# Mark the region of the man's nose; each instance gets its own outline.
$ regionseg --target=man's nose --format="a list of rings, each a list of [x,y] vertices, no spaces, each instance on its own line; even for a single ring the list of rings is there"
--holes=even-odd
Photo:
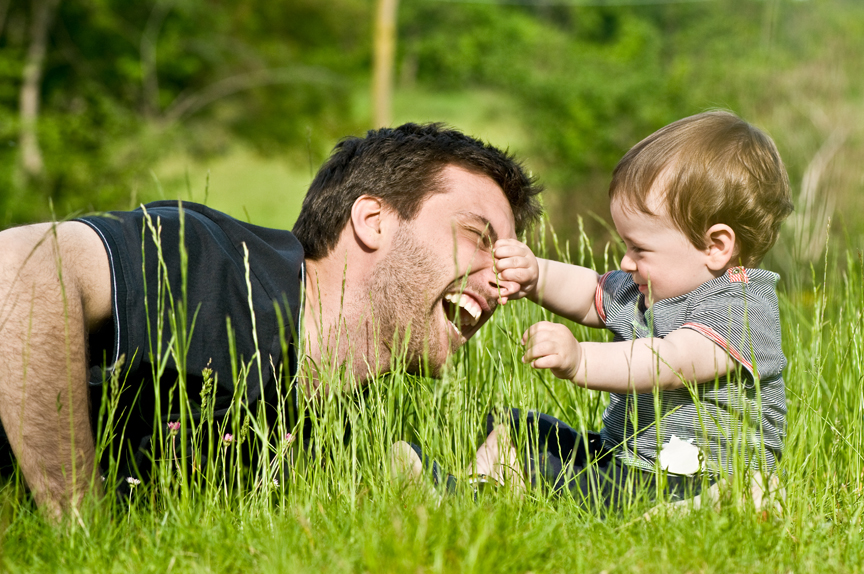
[[[475,272],[474,274],[477,279],[479,279],[479,285],[482,285],[484,289],[483,295],[489,300],[497,299],[497,296],[499,288],[499,281],[494,268],[491,258],[488,262],[483,262]]]
[[[484,266],[480,271],[483,283],[488,284],[491,288],[497,291],[498,287],[498,278],[493,264],[489,264]]]

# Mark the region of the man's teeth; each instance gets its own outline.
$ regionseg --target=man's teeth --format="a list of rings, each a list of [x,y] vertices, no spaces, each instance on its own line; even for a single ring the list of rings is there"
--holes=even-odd
[[[472,319],[469,324],[464,326],[472,326],[476,325],[482,313],[482,310],[478,304],[470,297],[464,294],[456,294],[454,293],[445,295],[444,299],[456,305],[457,305],[468,313]]]

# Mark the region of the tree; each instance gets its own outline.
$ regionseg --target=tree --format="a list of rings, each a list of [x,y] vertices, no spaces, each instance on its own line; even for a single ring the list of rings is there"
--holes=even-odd
[[[395,55],[397,13],[398,9],[398,0],[377,0],[376,19],[374,34],[374,54],[372,88],[373,115],[373,127],[389,126],[392,121],[392,98]]]
[[[297,0],[289,3],[188,0],[94,0],[61,3],[57,0],[34,0],[29,4],[0,1],[0,107],[0,141],[14,141],[0,148],[0,225],[47,217],[51,199],[59,216],[73,211],[127,207],[135,189],[149,180],[149,169],[163,155],[181,147],[203,154],[218,153],[240,138],[266,154],[312,153],[318,161],[337,138],[361,125],[352,117],[349,94],[367,74],[369,58],[369,8],[363,0],[336,0],[325,5],[313,0]]]
[[[47,48],[48,34],[58,0],[32,0],[31,6],[32,10],[29,45],[23,69],[23,78],[20,93],[20,135],[21,163],[25,176],[29,179],[38,179],[43,175],[44,164],[38,140],[37,127],[40,103],[40,85]]]

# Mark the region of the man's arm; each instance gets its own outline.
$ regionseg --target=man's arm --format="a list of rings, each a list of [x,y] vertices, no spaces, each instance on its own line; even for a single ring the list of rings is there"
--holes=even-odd
[[[23,474],[38,504],[58,518],[68,508],[77,504],[91,487],[95,465],[94,438],[90,427],[87,382],[87,333],[112,316],[110,268],[106,252],[97,233],[79,221],[54,225],[44,224],[15,228],[0,232],[0,417]]]
[[[621,393],[650,393],[653,389],[668,390],[683,387],[684,382],[697,383],[711,382],[737,368],[737,363],[718,345],[706,337],[690,329],[677,329],[664,338],[647,338],[617,342],[591,342],[579,343],[565,325],[541,321],[527,330],[523,338],[527,350],[522,360],[537,368],[549,368],[556,377],[570,380],[580,386],[603,391]]]

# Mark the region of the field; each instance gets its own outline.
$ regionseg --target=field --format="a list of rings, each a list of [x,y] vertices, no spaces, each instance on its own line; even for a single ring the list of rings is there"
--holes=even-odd
[[[271,572],[852,572],[863,571],[862,516],[864,512],[864,394],[861,375],[864,346],[864,268],[859,251],[842,252],[832,239],[817,264],[792,266],[789,236],[782,236],[772,265],[784,273],[780,284],[789,415],[786,447],[779,474],[787,493],[782,512],[758,512],[749,504],[726,503],[720,508],[658,514],[649,522],[642,515],[653,505],[638,499],[620,513],[607,515],[579,507],[572,499],[534,490],[523,498],[507,490],[483,493],[477,500],[465,485],[465,470],[484,435],[486,413],[507,406],[551,413],[578,428],[598,430],[605,398],[531,371],[520,363],[517,339],[527,326],[549,315],[529,302],[517,301],[500,310],[460,354],[440,381],[394,373],[370,382],[365,393],[331,393],[324,402],[306,405],[313,414],[311,434],[320,449],[308,458],[284,441],[272,440],[271,465],[236,470],[233,446],[217,453],[213,465],[184,481],[168,455],[172,438],[165,435],[155,483],[133,486],[128,500],[91,503],[62,528],[49,525],[40,517],[19,481],[9,481],[0,493],[0,568],[10,571]],[[238,146],[207,162],[180,155],[155,165],[153,183],[139,192],[139,201],[176,197],[202,202],[253,223],[290,228],[314,170],[301,162],[264,157]],[[396,99],[397,121],[442,119],[520,153],[525,146],[525,129],[506,114],[513,104],[494,92],[439,94],[406,91]],[[389,447],[398,440],[412,440],[461,480],[455,493],[440,492],[426,479],[419,487],[390,478]],[[555,256],[603,270],[617,266],[616,246],[602,238],[583,237],[571,246],[547,229],[532,241]],[[579,338],[601,340],[605,334],[571,325]],[[240,440],[245,413],[237,413],[230,430]],[[252,418],[246,449],[259,431]],[[351,423],[350,439],[344,440],[345,420]],[[733,490],[744,491],[745,485],[732,479]]]
[[[173,438],[166,434],[157,455],[155,481],[128,488],[128,500],[91,502],[59,528],[44,522],[15,479],[0,490],[0,562],[4,571],[145,572],[739,572],[854,572],[862,570],[864,399],[861,383],[864,317],[863,265],[858,254],[827,253],[829,273],[781,294],[789,410],[786,448],[779,472],[787,494],[781,511],[756,512],[750,504],[726,503],[720,508],[656,514],[649,522],[642,517],[651,505],[638,498],[619,513],[607,514],[581,508],[570,499],[535,490],[523,498],[506,489],[473,495],[463,473],[482,439],[487,411],[510,406],[552,413],[579,428],[597,429],[605,397],[566,384],[521,365],[515,337],[546,312],[522,300],[506,306],[472,339],[441,380],[428,380],[396,372],[370,382],[365,392],[330,393],[324,400],[306,403],[315,450],[305,454],[283,439],[271,439],[268,459],[248,467],[236,464],[241,448],[251,448],[262,427],[240,409],[228,424],[236,442],[218,448],[210,463],[182,478],[190,469],[173,464]],[[418,485],[390,478],[389,446],[397,440],[412,440],[461,480],[455,492],[440,492],[426,479]],[[572,249],[575,260],[604,270],[614,260],[592,262],[586,244]],[[603,333],[573,326],[578,337],[602,341]],[[553,250],[554,236],[537,239]],[[202,448],[199,435],[192,436],[193,451]],[[344,422],[350,422],[352,433],[345,439]],[[346,383],[334,374],[331,384]]]
[[[334,366],[325,384],[340,390],[303,403],[314,450],[303,452],[295,428],[269,429],[238,401],[225,429],[188,422],[157,437],[152,482],[137,484],[110,461],[102,467],[108,492],[121,485],[123,494],[88,501],[61,526],[45,521],[18,476],[0,478],[0,572],[555,572],[569,573],[679,572],[864,572],[864,173],[860,159],[864,151],[864,4],[859,0],[562,0],[402,1],[395,33],[393,123],[443,121],[515,153],[541,178],[549,221],[529,239],[540,252],[602,270],[618,266],[617,239],[609,229],[606,191],[613,166],[631,145],[668,122],[709,109],[728,108],[772,134],[788,168],[796,208],[763,266],[778,271],[788,407],[786,445],[777,475],[786,494],[779,508],[757,509],[746,498],[747,476],[729,478],[731,492],[720,505],[672,512],[637,495],[620,513],[599,512],[538,488],[523,497],[507,488],[475,494],[467,485],[467,468],[485,434],[486,414],[510,407],[551,413],[579,429],[598,430],[607,398],[523,366],[518,339],[528,325],[551,316],[526,300],[509,303],[465,346],[439,380],[406,375],[397,359],[392,372],[359,388]],[[0,228],[167,199],[201,202],[254,224],[291,229],[308,184],[338,138],[372,127],[373,33],[377,0],[242,2],[132,0],[0,2]],[[390,446],[401,440],[413,441],[459,480],[453,492],[392,477]],[[122,431],[123,410],[107,408],[97,442],[111,457],[111,436]],[[580,340],[604,340],[606,333],[569,325]],[[108,400],[124,381],[105,385]],[[210,431],[231,441],[203,439]]]

